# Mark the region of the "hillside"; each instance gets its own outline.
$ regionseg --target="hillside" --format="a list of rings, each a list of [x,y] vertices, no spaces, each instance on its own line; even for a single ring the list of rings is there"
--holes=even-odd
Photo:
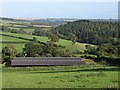
[[[68,22],[72,22],[77,20],[79,19],[76,19],[72,18],[74,19],[66,18],[53,18],[39,19],[40,18],[36,19],[29,19],[25,18],[27,19],[24,19],[20,18],[22,19],[7,18],[0,18],[1,19],[0,23],[3,23],[1,24],[0,25],[2,27],[8,28],[4,31],[16,33],[23,33],[34,34],[34,36],[37,30],[37,33],[43,36],[45,36],[48,31],[50,31],[53,27],[57,27],[58,25],[62,25],[67,23]]]
[[[117,22],[109,20],[77,20],[79,21],[69,22],[67,24],[61,25],[52,29],[53,33],[54,33],[61,38],[65,39],[69,39],[67,40],[71,39],[69,37],[71,33],[75,35],[77,39],[76,40],[76,41],[84,43],[97,44],[97,45],[99,44],[108,43],[112,43],[117,42],[118,34],[118,27]]]
[[[86,54],[93,55],[99,55],[102,57],[109,57],[113,56],[114,57],[118,56],[120,46],[119,45],[120,42],[118,38],[118,31],[117,24],[116,20],[112,21],[113,20],[80,20],[72,22],[69,22],[66,24],[59,25],[57,26],[46,24],[43,22],[37,22],[31,23],[30,20],[18,20],[6,19],[2,21],[3,23],[2,29],[3,33],[1,34],[3,39],[1,43],[2,43],[2,46],[6,46],[7,44],[11,44],[15,46],[20,53],[22,50],[22,49],[26,43],[27,42],[33,41],[33,37],[37,37],[35,38],[40,42],[46,43],[48,41],[48,35],[49,33],[53,33],[53,35],[60,38],[58,43],[57,41],[56,44],[66,48],[68,50],[72,51],[75,55],[76,56],[81,56],[81,54],[88,55]],[[97,45],[97,48],[96,48],[92,46],[88,46],[88,48],[85,48],[86,44],[95,45]],[[64,19],[57,19],[60,20],[64,20]],[[50,20],[54,20],[54,19],[48,19]]]
[[[77,19],[62,18],[54,19],[56,18],[40,19],[32,19],[34,20],[24,19],[26,20],[20,19],[4,18],[0,18],[3,20],[1,21],[0,21],[2,24],[2,31],[3,31],[2,33],[0,32],[2,39],[1,44],[2,42],[2,47],[6,46],[7,44],[11,44],[15,46],[19,52],[21,52],[23,47],[24,47],[25,43],[33,40],[33,37],[36,37],[38,41],[46,43],[48,41],[49,41],[47,36],[46,38],[46,32],[47,34],[49,30],[50,31],[53,28],[60,24],[64,24],[68,22],[71,22],[77,20]],[[85,49],[85,45],[87,44],[81,43],[76,43],[74,46],[73,44],[70,40],[60,39],[58,40],[60,41],[55,43],[58,45],[65,46],[66,48],[67,49],[71,51],[75,51],[77,50],[83,52]]]
[[[25,43],[30,41],[34,38],[32,37],[36,37],[38,41],[42,42],[46,42],[49,41],[47,37],[43,36],[28,35],[26,34],[18,34],[6,32],[0,32],[0,38],[2,38],[2,42],[1,42],[3,47],[7,45],[7,44],[11,44],[15,46],[16,47],[18,51],[22,51],[23,46],[24,48]],[[68,49],[72,51],[79,50],[80,51],[84,51],[85,47],[86,44],[82,43],[76,43],[74,46],[71,41],[62,39],[59,39],[59,42],[56,42],[56,44],[64,46]]]
[[[68,22],[72,22],[77,20],[79,19],[72,18],[74,19],[66,18],[48,18],[46,19],[42,19],[30,20],[32,23],[44,23],[50,25],[62,25],[67,23]]]

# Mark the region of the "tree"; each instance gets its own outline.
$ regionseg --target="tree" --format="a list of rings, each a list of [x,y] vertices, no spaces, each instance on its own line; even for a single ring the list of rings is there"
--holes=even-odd
[[[33,37],[33,41],[35,42],[39,42],[38,41],[36,37]]]
[[[3,25],[2,24],[2,29],[1,27],[2,31],[5,31],[9,32],[10,30],[7,26]]]
[[[50,42],[47,43],[43,45],[43,44],[36,43],[30,42],[25,44],[25,48],[23,48],[23,52],[26,57],[42,57],[40,56],[45,57],[63,57],[72,56],[72,53],[64,48],[58,45],[57,45],[54,43],[50,41]]]
[[[41,28],[39,28],[35,30],[34,31],[32,34],[34,35],[41,36],[46,36],[46,34],[48,31],[49,30],[44,30]]]
[[[16,56],[17,52],[17,50],[13,47],[15,46],[10,45],[6,45],[8,46],[3,47],[2,52],[2,59],[3,59],[2,63],[5,63],[5,66],[10,66],[11,64],[11,59],[12,61],[15,56]]]
[[[118,48],[118,54],[120,54],[120,43],[117,48]]]
[[[16,57],[24,57],[24,53],[20,52],[16,54]]]
[[[92,54],[96,54],[96,47],[95,46],[87,45],[84,47],[86,48],[85,53]]]
[[[70,32],[68,36],[69,38],[73,43],[74,45],[76,42],[76,38],[75,34],[71,33]]]
[[[43,52],[42,45],[41,45],[38,43],[29,42],[25,44],[25,48],[23,48],[23,52],[25,56],[30,57],[36,57],[37,55],[37,57],[42,55]]]
[[[96,50],[96,53],[98,57],[104,57],[113,55],[118,54],[118,48],[110,44],[102,44],[104,45],[99,45]]]
[[[58,42],[59,40],[59,38],[55,35],[53,33],[49,32],[48,34],[47,32],[48,40],[49,38],[51,42]]]

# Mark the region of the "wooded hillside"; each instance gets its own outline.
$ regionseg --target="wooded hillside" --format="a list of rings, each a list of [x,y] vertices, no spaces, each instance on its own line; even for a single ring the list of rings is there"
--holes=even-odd
[[[61,38],[68,39],[70,39],[69,36],[72,32],[76,37],[76,41],[84,43],[98,44],[109,43],[113,43],[113,44],[117,43],[118,33],[118,27],[117,23],[118,25],[117,21],[115,22],[114,20],[114,22],[107,20],[108,21],[97,20],[99,21],[95,20],[77,20],[79,21],[70,22],[64,25],[61,25],[57,27],[52,29],[52,31],[56,34]]]

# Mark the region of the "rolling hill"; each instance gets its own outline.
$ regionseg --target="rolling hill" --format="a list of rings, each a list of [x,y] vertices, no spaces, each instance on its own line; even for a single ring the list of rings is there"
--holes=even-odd
[[[2,43],[2,47],[6,46],[7,44],[11,44],[15,46],[18,51],[21,52],[23,47],[24,47],[25,43],[30,41],[34,38],[32,37],[36,37],[38,41],[43,42],[47,43],[45,42],[49,41],[48,38],[49,37],[41,36],[30,35],[24,34],[18,34],[6,32],[0,32],[0,38],[2,38],[2,42],[0,43]],[[72,51],[79,50],[80,51],[84,51],[85,49],[85,45],[87,44],[81,43],[76,43],[74,46],[70,40],[59,39],[59,42],[56,42],[57,45],[61,45],[66,47],[68,49]]]

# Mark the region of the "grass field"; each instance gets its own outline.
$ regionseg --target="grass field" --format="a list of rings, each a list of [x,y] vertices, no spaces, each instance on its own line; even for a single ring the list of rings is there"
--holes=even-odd
[[[2,32],[2,34],[9,35],[17,37],[21,37],[29,39],[33,39],[33,37],[35,37],[39,40],[38,41],[44,42],[48,41],[48,38],[43,36],[37,36],[24,34],[19,34],[6,32]],[[16,41],[18,41],[17,39]],[[4,39],[3,38],[3,40],[4,40]]]
[[[6,36],[2,36],[2,40],[3,42],[6,41],[14,41],[25,42],[26,40],[15,38]]]
[[[18,38],[21,37],[28,39],[31,39],[32,41],[33,37],[36,37],[38,41],[45,42],[49,41],[47,37],[43,36],[38,36],[30,35],[22,34],[18,34],[6,32],[0,32],[1,35],[2,33],[6,35],[10,35],[15,37],[4,36],[0,36],[1,39],[2,37],[2,41],[4,41],[8,42],[6,41],[10,42],[14,41],[15,42],[25,42],[28,40],[20,39]],[[59,39],[59,42],[56,42],[56,44],[64,46],[68,49],[72,51],[79,50],[80,51],[84,51],[85,50],[85,46],[86,44],[81,43],[77,43],[73,45],[71,41],[62,39]],[[24,44],[14,44],[13,42],[13,44],[20,53],[21,51],[24,46]],[[6,46],[8,44],[3,43],[3,46]]]
[[[21,24],[25,25],[26,24],[30,24],[30,22],[28,21],[22,21],[24,20],[20,21],[21,20],[17,21],[6,20],[2,20],[2,24],[8,26],[6,25],[17,24]]]
[[[31,26],[31,22],[26,20],[21,20],[23,21],[19,20],[13,20],[15,21],[11,20],[3,20],[1,21],[2,25],[4,25],[10,28],[10,29],[14,29],[18,30],[22,29],[27,32],[30,33],[32,33],[36,28],[36,27],[40,29],[41,30],[50,30],[52,26],[46,25],[44,25],[44,22],[42,26],[41,24],[42,28],[41,29],[40,25],[32,25],[34,26],[30,27]]]
[[[2,72],[3,80],[2,87],[5,88],[118,88],[118,82],[119,82],[118,78],[118,74],[117,67],[109,66],[88,66],[84,65],[82,66],[63,66],[43,67],[26,67],[7,68],[3,68],[3,74]]]

